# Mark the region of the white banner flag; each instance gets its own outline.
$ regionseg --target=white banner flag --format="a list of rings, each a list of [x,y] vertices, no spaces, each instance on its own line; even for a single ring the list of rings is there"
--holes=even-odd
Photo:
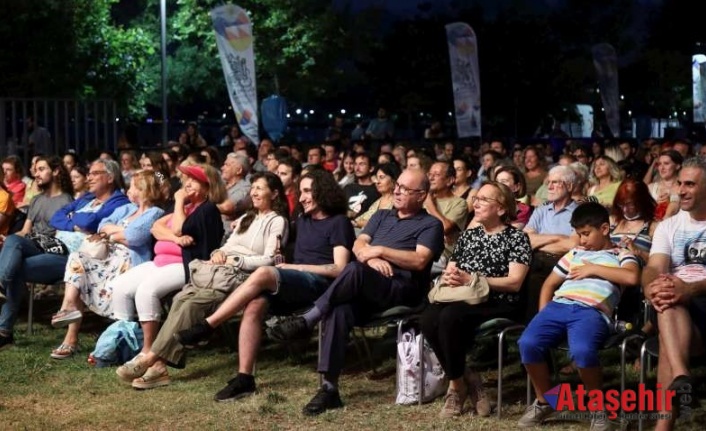
[[[225,5],[212,9],[211,14],[218,48],[231,103],[241,130],[254,144],[259,144],[258,129],[258,119],[256,85],[253,45],[254,41],[251,22],[247,14],[241,7],[234,5]]]
[[[693,99],[693,122],[698,123],[706,123],[706,55],[700,54],[692,56]]]
[[[476,37],[474,31],[467,23],[453,23],[446,26],[455,109],[455,114],[458,137],[481,137],[481,108],[479,70]]]

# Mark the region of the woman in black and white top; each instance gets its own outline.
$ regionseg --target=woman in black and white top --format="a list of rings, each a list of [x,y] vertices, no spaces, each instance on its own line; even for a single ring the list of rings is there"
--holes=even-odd
[[[473,207],[478,225],[466,231],[460,236],[441,280],[445,285],[458,286],[469,283],[473,272],[486,277],[491,292],[487,302],[472,306],[464,302],[432,304],[426,309],[421,318],[421,330],[435,352],[449,380],[450,384],[440,416],[445,417],[457,416],[464,412],[465,399],[469,398],[479,416],[490,415],[490,406],[483,390],[480,375],[465,367],[466,350],[473,342],[472,334],[480,324],[489,319],[499,317],[509,317],[518,312],[521,305],[519,292],[529,268],[532,250],[527,235],[509,224],[516,216],[516,205],[514,195],[507,186],[496,182],[484,184],[473,198]]]

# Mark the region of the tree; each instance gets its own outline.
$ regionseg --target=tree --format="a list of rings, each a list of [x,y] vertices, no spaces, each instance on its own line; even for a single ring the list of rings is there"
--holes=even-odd
[[[333,83],[342,73],[336,66],[345,35],[338,16],[331,10],[331,2],[327,0],[298,1],[290,0],[243,0],[236,3],[250,13],[255,41],[255,65],[257,77],[258,94],[262,97],[272,93],[277,93],[299,101],[310,101],[332,96],[331,89],[336,87]],[[227,104],[228,98],[210,17],[210,10],[223,2],[214,0],[177,0],[171,7],[168,14],[168,67],[169,99],[171,103],[184,105],[199,102],[220,100],[222,104]],[[158,42],[158,0],[150,0],[144,13],[133,22],[145,32],[150,32],[155,35],[154,40]],[[160,56],[154,56],[150,61],[148,72],[153,80],[159,80]],[[148,97],[153,104],[159,105],[159,87],[153,87]]]
[[[127,29],[114,25],[110,13],[117,0],[27,0],[21,2],[2,0],[0,6],[6,17],[13,17],[0,22],[0,39],[4,41],[0,48],[0,69],[4,72],[0,77],[0,87],[8,97],[23,97],[107,98],[115,100],[124,112],[140,113],[144,108],[144,92],[151,84],[144,72],[147,57],[154,51],[144,32],[139,29]]]

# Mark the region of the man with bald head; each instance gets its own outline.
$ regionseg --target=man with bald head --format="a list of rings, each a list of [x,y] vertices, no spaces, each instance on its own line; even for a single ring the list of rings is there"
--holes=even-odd
[[[346,266],[321,297],[315,301],[315,306],[302,317],[297,317],[270,328],[268,335],[275,340],[289,340],[308,336],[316,324],[322,322],[324,330],[321,343],[318,370],[322,375],[322,387],[302,411],[307,415],[317,415],[327,410],[343,407],[338,390],[338,379],[344,363],[348,335],[354,324],[364,322],[370,315],[399,305],[416,306],[421,302],[429,286],[431,265],[443,252],[443,225],[438,219],[428,214],[423,208],[430,186],[429,181],[422,170],[406,170],[399,177],[394,189],[393,209],[376,211],[355,242],[353,248],[355,259]]]

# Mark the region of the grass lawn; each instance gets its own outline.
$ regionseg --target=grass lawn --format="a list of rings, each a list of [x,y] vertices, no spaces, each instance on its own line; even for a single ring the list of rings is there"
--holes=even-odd
[[[437,415],[441,405],[440,400],[420,407],[394,405],[394,340],[380,331],[372,338],[373,353],[381,369],[389,371],[380,378],[371,378],[369,371],[362,367],[355,350],[351,347],[348,368],[341,379],[341,394],[346,407],[312,418],[303,416],[299,411],[317,390],[315,367],[316,346],[313,341],[301,354],[293,353],[281,346],[266,343],[261,353],[256,376],[259,392],[254,396],[231,403],[217,403],[211,398],[232,376],[236,369],[237,354],[230,351],[223,341],[216,340],[208,347],[191,353],[185,370],[171,370],[172,385],[148,391],[137,391],[118,380],[114,368],[91,368],[86,361],[87,354],[93,349],[95,337],[106,325],[106,321],[89,316],[82,330],[82,352],[73,359],[59,361],[49,358],[50,350],[60,343],[64,332],[48,325],[51,313],[59,308],[57,301],[39,301],[34,335],[27,337],[24,314],[16,328],[15,346],[0,352],[0,430],[91,429],[152,430],[213,429],[278,430],[282,429],[397,430],[450,430],[463,429],[500,431],[516,429],[516,421],[524,410],[525,380],[519,366],[516,348],[511,349],[506,371],[503,418],[481,418],[468,415],[452,420],[440,420]],[[619,388],[619,358],[616,352],[605,352],[607,387]],[[493,363],[476,367],[483,373],[491,398],[495,397],[496,374]],[[544,427],[555,430],[588,430],[588,423],[554,421]],[[704,429],[704,416],[702,408],[689,423],[680,424],[679,429]],[[628,377],[629,387],[635,387],[639,378],[635,372],[629,372]]]

